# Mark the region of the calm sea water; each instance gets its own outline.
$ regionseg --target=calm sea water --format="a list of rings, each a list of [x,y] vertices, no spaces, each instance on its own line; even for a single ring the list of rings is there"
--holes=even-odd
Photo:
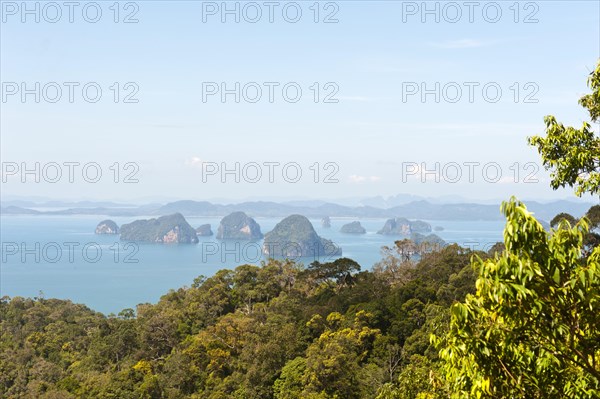
[[[194,278],[200,275],[210,276],[220,269],[231,268],[244,263],[261,264],[260,242],[223,242],[211,237],[199,237],[201,241],[198,245],[131,244],[119,242],[118,236],[95,236],[94,230],[102,216],[8,216],[0,216],[0,229],[2,245],[2,260],[0,272],[0,295],[35,297],[42,292],[45,297],[69,299],[105,313],[116,313],[125,308],[134,308],[138,303],[155,302],[170,289],[192,284]],[[340,226],[356,219],[332,219],[330,229],[321,228],[320,220],[310,219],[317,233],[342,247],[343,255],[359,262],[363,269],[370,269],[380,258],[380,247],[392,244],[397,237],[375,234],[384,225],[385,219],[359,219],[367,231],[366,235],[347,235],[339,232]],[[502,238],[503,221],[431,221],[431,226],[441,226],[445,230],[434,232],[447,241],[478,249],[485,249]],[[221,218],[191,218],[187,221],[194,227],[209,222],[215,234]],[[263,233],[270,231],[281,218],[256,218]],[[112,217],[117,224],[130,223],[134,218]],[[313,259],[301,259],[304,264],[310,263]]]

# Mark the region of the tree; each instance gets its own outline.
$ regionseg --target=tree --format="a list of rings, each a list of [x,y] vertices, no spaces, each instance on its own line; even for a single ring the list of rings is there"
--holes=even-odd
[[[488,255],[489,255],[493,257],[496,253],[500,254],[505,250],[505,246],[503,242],[497,242],[487,251]]]
[[[553,229],[554,228],[558,227],[562,220],[567,221],[570,226],[576,225],[575,224],[577,223],[577,219],[571,215],[567,213],[559,213],[550,221],[550,225]]]
[[[576,195],[580,196],[587,192],[596,195],[600,194],[600,139],[596,137],[589,122],[584,122],[581,128],[567,127],[557,121],[554,116],[546,116],[544,120],[546,125],[546,137],[534,136],[528,139],[530,145],[536,146],[543,160],[543,164],[547,170],[551,170],[551,185],[553,189],[567,186],[574,187]],[[600,61],[596,68],[590,75],[588,79],[588,86],[592,89],[592,93],[583,96],[578,103],[588,110],[592,122],[598,122],[600,115]]]
[[[398,385],[386,384],[379,390],[377,399],[441,399],[445,398],[443,391],[436,386],[440,383],[437,375],[433,372],[434,364],[426,357],[419,355],[413,355],[410,362],[402,371],[398,377]]]
[[[591,230],[596,229],[600,226],[600,205],[594,205],[587,211],[585,215],[589,222]]]
[[[261,290],[257,281],[259,269],[257,266],[249,265],[241,265],[236,268],[233,277],[233,281],[234,289],[233,287],[234,296],[236,296],[240,302],[244,304],[245,309],[244,310],[246,314],[251,314],[253,305],[256,302],[260,301],[264,290]]]
[[[337,259],[333,262],[321,263],[317,261],[312,262],[303,273],[318,284],[335,281],[337,285],[351,284],[352,278],[352,273],[360,271],[360,265],[355,261],[346,257]]]
[[[501,207],[507,219],[504,235],[505,250],[486,260],[478,258],[473,263],[480,269],[475,294],[467,296],[465,302],[452,305],[450,329],[443,339],[432,335],[432,340],[440,349],[440,356],[445,362],[443,367],[454,398],[587,398],[600,396],[600,324],[597,319],[600,309],[600,250],[597,246],[598,235],[590,232],[590,219],[594,229],[598,225],[600,209],[593,207],[585,218],[578,221],[569,214],[559,214],[550,222],[555,229],[549,234],[524,206],[513,198]],[[586,121],[580,129],[562,126],[553,116],[546,116],[546,137],[530,137],[529,143],[537,147],[546,169],[551,169],[551,188],[573,186],[577,195],[600,193],[600,142]],[[581,98],[579,103],[589,110],[591,121],[597,122],[600,115],[600,62],[588,81],[592,93]]]
[[[358,383],[365,362],[372,348],[373,343],[380,333],[379,329],[373,329],[369,327],[371,315],[363,311],[356,313],[353,323],[337,312],[329,314],[325,331],[308,348],[306,352],[306,368],[302,379],[304,387],[302,397],[335,398],[357,399],[365,396],[361,389],[367,387]]]
[[[444,339],[432,338],[441,349],[440,355],[445,362],[444,369],[453,392],[452,398],[476,397],[481,398],[587,398],[600,396],[600,324],[598,318],[600,311],[600,249],[595,249],[589,257],[583,257],[584,238],[588,231],[588,224],[584,218],[571,228],[564,222],[552,234],[545,231],[540,223],[530,214],[522,203],[512,199],[502,207],[507,220],[504,232],[506,251],[492,259],[474,261],[480,272],[474,295],[468,295],[464,303],[452,305],[450,330]]]
[[[411,239],[404,239],[394,241],[395,247],[383,246],[381,250],[382,254],[382,260],[376,263],[373,267],[373,272],[384,278],[389,284],[407,284],[411,279],[411,270],[415,267],[415,263],[412,258],[417,251],[417,245]]]
[[[303,391],[302,377],[306,368],[306,359],[302,357],[298,357],[286,363],[282,370],[279,378],[274,382],[274,391],[276,399],[302,399],[302,389]]]

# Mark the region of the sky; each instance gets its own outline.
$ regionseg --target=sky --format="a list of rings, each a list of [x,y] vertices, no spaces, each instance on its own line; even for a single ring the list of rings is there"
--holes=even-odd
[[[586,80],[600,57],[600,7],[597,1],[402,2],[394,1],[203,2],[199,1],[75,2],[2,2],[0,41],[2,196],[41,196],[59,199],[134,200],[142,198],[196,199],[227,198],[234,200],[252,197],[333,199],[347,197],[388,196],[403,193],[432,197],[454,195],[476,199],[536,198],[543,199],[574,198],[572,189],[553,191],[535,148],[528,146],[526,137],[544,133],[544,115],[552,114],[566,124],[578,126],[589,116],[576,102],[587,91]]]

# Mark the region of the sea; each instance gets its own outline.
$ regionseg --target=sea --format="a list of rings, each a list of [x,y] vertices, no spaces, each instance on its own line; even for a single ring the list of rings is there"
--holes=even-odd
[[[18,296],[68,299],[105,314],[116,313],[126,308],[134,308],[141,303],[155,303],[170,290],[191,285],[197,276],[209,277],[221,269],[232,269],[241,264],[259,265],[265,260],[260,251],[262,242],[234,241],[221,241],[211,237],[199,237],[200,244],[145,244],[120,241],[117,235],[96,235],[94,231],[97,224],[108,217],[97,216],[29,215],[1,215],[0,220],[1,251],[0,278],[0,296]],[[361,265],[362,270],[370,270],[381,258],[381,247],[392,245],[403,236],[386,236],[375,233],[385,224],[385,219],[331,218],[331,228],[322,227],[320,219],[310,219],[319,236],[332,240],[342,251],[342,256],[354,259]],[[440,231],[432,231],[449,243],[456,243],[473,249],[488,250],[495,242],[502,241],[503,221],[437,221],[427,221]],[[222,217],[186,217],[193,228],[209,222],[215,234]],[[342,225],[358,219],[368,233],[361,235],[344,234],[339,231]],[[263,233],[270,231],[282,218],[255,218]],[[109,217],[119,225],[147,217]],[[317,259],[301,258],[296,260],[306,265],[315,260],[326,262],[336,258],[322,257]]]

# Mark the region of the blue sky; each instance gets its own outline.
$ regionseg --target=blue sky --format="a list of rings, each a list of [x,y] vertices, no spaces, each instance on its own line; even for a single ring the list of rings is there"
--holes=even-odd
[[[477,199],[506,198],[513,194],[523,198],[562,198],[572,196],[571,190],[551,191],[546,173],[527,163],[540,164],[537,152],[526,144],[526,136],[543,133],[543,115],[552,114],[565,123],[579,125],[587,116],[576,100],[587,91],[585,80],[600,56],[600,9],[597,1],[477,2],[471,23],[465,2],[456,2],[463,16],[454,23],[448,21],[456,16],[447,2],[427,2],[427,7],[439,9],[439,23],[432,14],[421,15],[423,2],[365,1],[319,2],[319,23],[314,23],[314,1],[296,2],[303,15],[297,23],[286,22],[280,10],[285,6],[295,11],[290,2],[276,2],[273,23],[269,23],[265,3],[256,1],[264,15],[257,23],[235,22],[230,14],[223,24],[220,13],[202,16],[204,11],[223,7],[223,2],[140,1],[131,6],[119,2],[119,21],[134,10],[138,23],[114,23],[111,2],[98,2],[103,13],[98,23],[86,22],[78,8],[69,24],[64,6],[62,19],[55,23],[35,22],[30,14],[21,22],[21,11],[2,1],[1,71],[4,95],[8,83],[33,83],[96,82],[103,90],[101,100],[90,104],[76,94],[73,104],[64,97],[56,103],[9,95],[1,104],[2,162],[32,163],[97,162],[108,177],[110,164],[135,162],[139,167],[137,184],[125,184],[106,178],[94,184],[76,178],[74,182],[19,182],[19,175],[8,177],[2,195],[37,195],[57,198],[134,199],[149,197],[191,198],[195,199],[265,197],[333,198],[408,193],[427,196],[458,195]],[[285,180],[277,168],[273,183],[264,178],[255,183],[217,174],[203,180],[203,166],[214,165],[233,167],[236,162],[262,164],[272,162],[299,164],[304,176],[296,184]],[[262,99],[255,103],[211,96],[203,103],[203,82],[226,83],[228,88],[254,81],[264,88]],[[122,85],[130,81],[138,87],[137,103],[114,103],[110,87],[118,81],[121,95],[129,93]],[[433,96],[407,95],[408,88],[435,87],[436,82],[450,90],[437,103]],[[301,87],[302,95],[296,104],[284,101],[280,88],[291,81]],[[502,93],[497,102],[485,101],[482,86],[501,87]],[[501,178],[482,177],[482,167],[493,163],[501,166]],[[278,82],[273,104],[266,100],[264,82]],[[464,177],[453,184],[443,170],[453,172],[457,163]],[[336,103],[323,103],[323,96],[337,87]],[[479,162],[471,182],[466,176],[468,162]],[[453,104],[449,100],[456,85],[462,88],[462,98]],[[335,170],[336,183],[323,183],[324,174]],[[311,86],[317,81],[320,91],[319,102],[315,103]],[[334,11],[338,23],[323,23],[326,14]],[[474,87],[473,102],[468,101],[467,81]],[[248,2],[227,2],[227,7],[244,7]],[[439,161],[438,171],[423,175],[423,169],[433,169]],[[314,162],[322,172],[314,182]],[[537,179],[523,180],[532,171]],[[527,94],[537,103],[523,102]],[[326,162],[338,165],[325,171]]]

